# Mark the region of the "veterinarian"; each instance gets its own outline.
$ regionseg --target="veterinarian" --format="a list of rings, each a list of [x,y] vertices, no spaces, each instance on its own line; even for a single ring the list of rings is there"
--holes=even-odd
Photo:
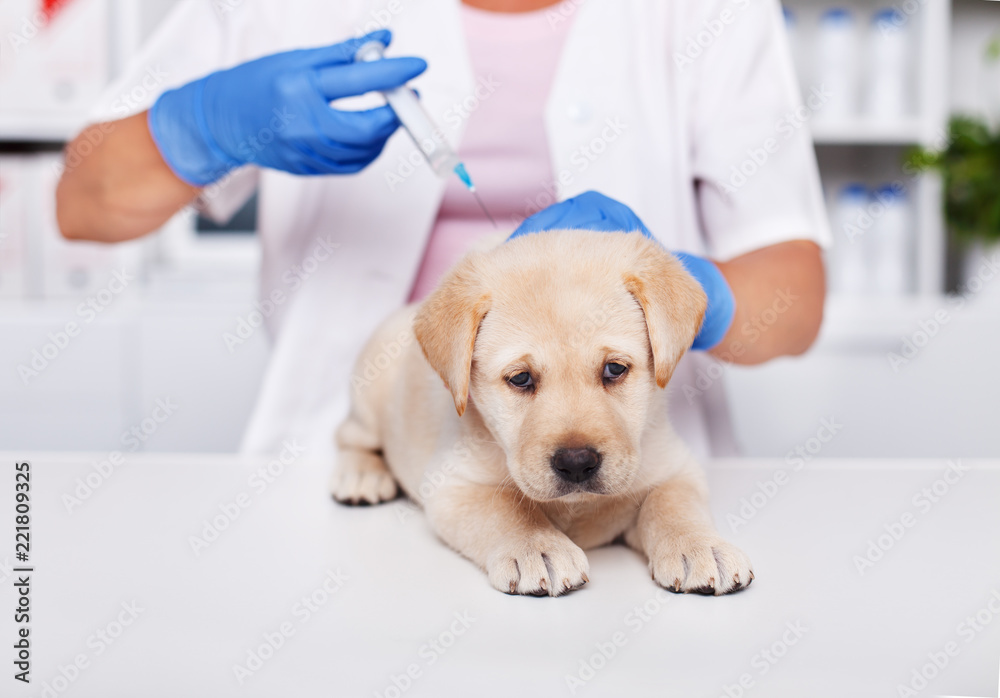
[[[332,450],[332,431],[345,411],[353,361],[375,325],[401,304],[422,298],[473,242],[494,231],[460,181],[436,178],[375,90],[410,83],[469,168],[488,207],[506,232],[549,205],[591,190],[628,209],[670,250],[684,251],[720,312],[708,312],[716,333],[708,351],[690,351],[673,376],[671,409],[674,428],[700,456],[734,452],[719,367],[709,355],[750,365],[807,350],[819,330],[825,293],[821,249],[830,238],[807,121],[823,104],[823,86],[814,86],[803,105],[796,84],[776,0],[567,0],[371,0],[182,0],[95,112],[95,122],[72,143],[57,195],[58,222],[66,238],[115,242],[150,234],[187,205],[223,221],[259,191],[258,227],[263,253],[260,294],[273,344],[271,359],[243,444],[244,451],[275,451],[292,435],[316,454]],[[388,42],[392,35],[385,61],[355,65],[352,54],[367,33]],[[589,227],[570,215],[562,225]],[[384,362],[399,349],[386,345]],[[311,274],[295,274],[308,261]]]

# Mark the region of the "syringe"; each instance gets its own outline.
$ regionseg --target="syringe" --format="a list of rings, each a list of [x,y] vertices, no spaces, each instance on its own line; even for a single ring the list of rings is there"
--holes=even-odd
[[[472,181],[464,165],[446,141],[441,130],[436,127],[411,88],[404,85],[381,92],[420,151],[424,156],[433,171],[441,177],[447,177],[449,173],[454,172],[474,197],[486,216],[495,228],[497,225],[480,198]],[[369,62],[382,59],[386,47],[381,41],[373,40],[362,45],[355,54],[355,61]]]

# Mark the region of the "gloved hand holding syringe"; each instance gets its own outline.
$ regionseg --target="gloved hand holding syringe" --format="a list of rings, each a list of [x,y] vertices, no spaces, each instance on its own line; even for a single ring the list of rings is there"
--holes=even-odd
[[[435,125],[421,104],[419,99],[412,89],[405,85],[380,91],[435,173],[442,177],[455,173],[474,197],[488,219],[496,228],[496,223],[481,200],[465,166],[443,136],[443,132]],[[382,60],[386,46],[381,41],[371,40],[362,45],[355,54],[355,61],[369,62]]]
[[[471,192],[492,222],[464,166],[435,126],[406,82],[426,70],[426,63],[418,57],[381,58],[392,34],[384,29],[367,35],[328,46],[275,53],[218,71],[163,93],[148,111],[148,129],[167,166],[185,183],[198,187],[208,186],[238,167],[253,165],[305,176],[348,175],[364,169],[380,155],[384,145],[400,123],[406,128],[435,173],[443,177],[454,172]],[[334,101],[375,91],[385,95],[388,105],[363,111],[339,110],[331,105]]]

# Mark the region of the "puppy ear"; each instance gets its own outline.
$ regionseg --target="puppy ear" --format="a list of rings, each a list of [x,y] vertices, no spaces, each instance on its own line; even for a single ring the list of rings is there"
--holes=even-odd
[[[637,300],[643,311],[652,350],[656,383],[661,388],[666,386],[678,361],[691,345],[701,326],[707,306],[707,297],[700,285],[684,268],[681,262],[661,248],[651,245],[638,256],[635,267],[624,274],[624,282],[627,289]]]
[[[441,284],[423,303],[414,320],[414,332],[426,358],[451,392],[458,415],[462,416],[467,406],[473,350],[479,327],[490,306],[490,297],[483,287],[476,266],[477,254],[473,253],[463,260],[447,274]]]

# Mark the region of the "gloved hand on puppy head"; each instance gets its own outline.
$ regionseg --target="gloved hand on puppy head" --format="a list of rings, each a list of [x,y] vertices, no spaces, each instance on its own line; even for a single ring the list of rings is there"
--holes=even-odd
[[[639,217],[625,204],[593,191],[588,191],[578,196],[550,206],[526,219],[514,232],[509,239],[532,233],[561,229],[576,229],[613,232],[637,232],[651,239],[655,239]],[[689,273],[700,283],[708,298],[708,305],[702,326],[692,345],[694,350],[709,350],[720,343],[732,324],[735,312],[735,299],[727,281],[717,266],[708,259],[682,252],[673,252]]]

